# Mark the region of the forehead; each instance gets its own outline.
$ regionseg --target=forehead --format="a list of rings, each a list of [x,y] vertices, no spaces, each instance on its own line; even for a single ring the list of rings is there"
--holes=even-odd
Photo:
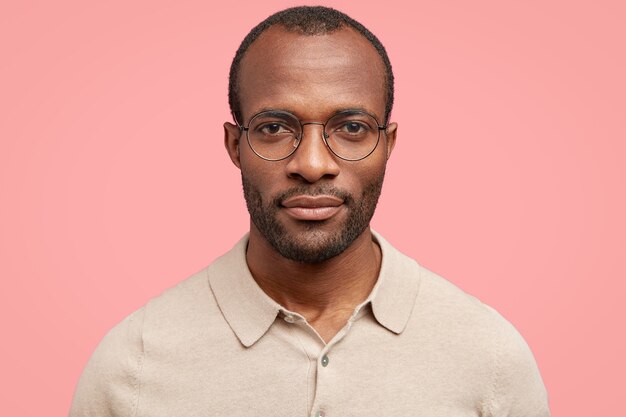
[[[351,108],[362,108],[382,119],[385,105],[385,69],[382,60],[373,46],[361,34],[350,28],[342,28],[329,34],[315,35],[310,36],[288,31],[278,25],[265,31],[250,47],[241,62],[239,77],[239,95],[244,119],[248,119],[256,112],[267,109],[284,109],[292,112],[300,117],[313,119],[326,116],[336,111]]]

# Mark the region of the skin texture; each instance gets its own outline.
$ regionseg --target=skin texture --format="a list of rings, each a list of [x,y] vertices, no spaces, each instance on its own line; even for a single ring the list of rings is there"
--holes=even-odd
[[[231,159],[241,172],[246,200],[251,216],[247,261],[254,279],[267,294],[288,309],[302,314],[326,343],[343,327],[357,305],[366,299],[377,279],[381,260],[380,250],[372,240],[369,224],[382,186],[386,164],[395,143],[397,124],[390,123],[374,152],[364,160],[353,162],[341,160],[330,152],[321,139],[322,127],[317,125],[305,125],[303,141],[295,153],[281,161],[265,161],[254,154],[237,126],[231,123],[225,123],[225,145]],[[269,109],[287,110],[304,121],[325,121],[338,111],[357,108],[373,114],[381,123],[385,108],[384,67],[375,49],[353,29],[343,28],[327,35],[308,36],[286,31],[281,26],[274,26],[262,34],[249,49],[242,61],[240,77],[240,94],[244,125],[257,113]],[[334,196],[342,202],[334,215],[322,221],[304,221],[293,217],[282,204],[287,196],[296,195]]]

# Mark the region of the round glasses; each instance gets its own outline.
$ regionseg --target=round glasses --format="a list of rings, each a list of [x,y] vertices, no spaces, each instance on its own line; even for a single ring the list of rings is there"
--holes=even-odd
[[[339,112],[328,119],[325,123],[317,122],[302,122],[294,115],[288,112],[276,110],[278,111],[264,111],[253,116],[247,127],[240,126],[241,130],[246,132],[248,142],[250,147],[257,156],[268,161],[277,161],[287,158],[295,152],[302,141],[304,125],[323,125],[322,139],[331,152],[341,159],[352,161],[356,161],[366,158],[376,149],[380,138],[380,131],[387,127],[379,125],[375,117],[360,110],[347,110]]]

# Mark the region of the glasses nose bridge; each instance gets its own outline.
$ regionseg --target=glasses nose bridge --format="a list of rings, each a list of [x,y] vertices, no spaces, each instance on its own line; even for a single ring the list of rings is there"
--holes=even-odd
[[[322,132],[324,137],[325,137],[325,133],[326,123],[314,121],[311,121],[307,122],[300,122],[300,123],[302,127],[302,134],[304,134],[304,126],[309,125],[317,125],[322,126]]]
[[[315,121],[311,121],[307,122],[300,122],[301,128],[300,137],[298,138],[298,142],[301,142],[304,136],[304,127],[307,125],[317,125],[322,127],[321,137],[325,145],[327,146],[326,140],[328,136],[326,132],[326,123]]]

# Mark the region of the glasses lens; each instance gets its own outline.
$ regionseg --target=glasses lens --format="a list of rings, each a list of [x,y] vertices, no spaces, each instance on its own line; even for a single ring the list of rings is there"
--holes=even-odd
[[[379,140],[379,134],[378,123],[373,117],[366,113],[360,112],[347,112],[335,115],[327,122],[326,126],[327,142],[332,151],[340,157],[349,160],[358,160],[366,157],[373,152],[377,145]]]
[[[264,112],[255,116],[250,122],[248,132],[248,137],[249,143],[254,152],[263,158],[271,160],[277,160],[285,158],[296,150],[301,133],[301,127],[299,122],[293,115],[282,112]]]

